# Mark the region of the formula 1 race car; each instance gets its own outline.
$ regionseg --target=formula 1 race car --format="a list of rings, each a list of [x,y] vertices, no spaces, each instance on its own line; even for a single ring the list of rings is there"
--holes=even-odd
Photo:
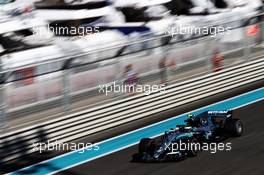
[[[187,126],[189,126],[193,128],[192,132],[197,132],[199,138],[198,139],[202,141],[216,141],[216,139],[221,139],[232,136],[241,136],[243,131],[243,125],[241,120],[233,118],[233,111],[207,111],[195,116],[189,115],[189,119],[185,120]]]
[[[195,147],[199,144],[218,142],[218,140],[228,137],[233,136],[241,136],[243,131],[243,125],[240,119],[234,119],[232,115],[232,111],[207,111],[195,116],[189,115],[189,119],[185,120],[186,125],[177,125],[176,128],[166,131],[164,135],[160,138],[156,139],[145,138],[141,139],[138,148],[138,153],[133,155],[133,161],[142,162],[165,161],[180,160],[185,158],[189,156],[196,156],[200,149],[201,148]],[[180,149],[180,145],[185,144],[185,149]],[[194,145],[194,147],[186,147],[186,145]]]

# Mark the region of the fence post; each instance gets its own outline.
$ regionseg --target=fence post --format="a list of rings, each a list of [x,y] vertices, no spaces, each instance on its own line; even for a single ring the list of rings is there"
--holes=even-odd
[[[5,93],[4,78],[4,74],[1,73],[0,95],[0,133],[4,133],[7,127],[6,120],[6,102]],[[0,57],[0,72],[2,72],[3,71],[2,66],[2,60]]]
[[[205,52],[203,53],[205,53],[204,57],[206,58],[206,64],[207,64],[206,66],[207,70],[205,71],[210,72],[212,72],[213,68],[211,58],[212,60],[214,50],[217,49],[220,51],[221,51],[221,44],[218,39],[215,39],[209,36],[206,40],[203,50],[204,48]]]
[[[70,74],[69,71],[70,71],[69,69],[65,69],[62,71],[63,87],[63,102],[64,112],[67,113],[70,111],[70,85],[69,78]]]
[[[246,61],[249,59],[250,51],[249,41],[249,37],[247,35],[247,27],[246,25],[243,29],[243,38],[244,36],[243,43],[243,60]]]
[[[261,19],[262,19],[260,23],[260,27],[261,37],[261,42],[264,47],[264,16],[262,16]]]

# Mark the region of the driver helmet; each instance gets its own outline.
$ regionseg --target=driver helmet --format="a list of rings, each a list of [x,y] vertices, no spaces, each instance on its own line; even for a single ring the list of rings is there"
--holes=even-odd
[[[192,114],[188,114],[188,116],[187,114],[188,118],[193,118],[195,116]]]

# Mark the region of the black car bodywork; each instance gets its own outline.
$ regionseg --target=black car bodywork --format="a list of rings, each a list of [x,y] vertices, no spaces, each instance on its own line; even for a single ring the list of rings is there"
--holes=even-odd
[[[201,143],[208,142],[206,143],[217,142],[224,138],[232,136],[241,136],[243,131],[243,125],[240,119],[233,119],[233,111],[207,111],[201,113],[194,117],[191,117],[185,120],[186,125],[177,125],[176,128],[166,131],[164,135],[160,138],[156,139],[145,138],[141,139],[138,148],[138,153],[133,155],[133,161],[151,162],[156,161],[166,161],[177,160],[182,159],[189,156],[196,156],[199,150],[194,149],[188,150],[174,150],[174,154],[171,154],[171,150],[170,146],[179,142],[184,143]]]

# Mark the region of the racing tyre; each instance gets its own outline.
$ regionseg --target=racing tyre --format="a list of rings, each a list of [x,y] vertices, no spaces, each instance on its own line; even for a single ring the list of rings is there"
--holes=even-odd
[[[200,143],[195,139],[193,139],[188,143],[191,145],[193,145],[190,150],[187,151],[187,155],[190,157],[193,157],[197,156],[199,149],[199,147],[198,149],[196,145]]]
[[[155,145],[154,140],[149,138],[143,138],[145,139],[141,139],[139,145],[138,150],[139,148],[139,154],[146,153],[150,154],[154,153]]]
[[[227,122],[225,127],[226,131],[232,135],[232,136],[236,136],[237,137],[242,135],[243,131],[243,125],[241,120],[237,119],[233,119]]]

